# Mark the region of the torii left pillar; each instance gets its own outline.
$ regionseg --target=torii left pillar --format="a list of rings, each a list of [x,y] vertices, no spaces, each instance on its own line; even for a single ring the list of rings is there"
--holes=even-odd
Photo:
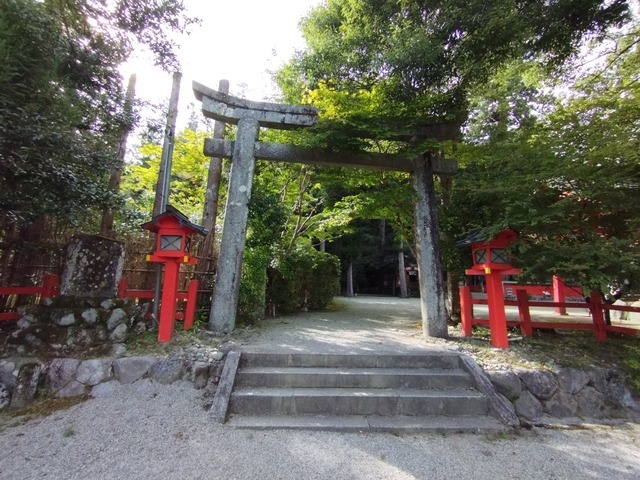
[[[260,126],[278,129],[290,129],[313,125],[317,120],[317,112],[316,108],[249,101],[221,93],[194,82],[194,92],[197,99],[202,101],[202,111],[205,116],[216,120],[238,125],[230,175],[216,279],[213,292],[208,328],[218,334],[225,334],[234,330],[242,269],[248,214],[248,204],[250,199],[255,165],[255,144],[258,139]]]

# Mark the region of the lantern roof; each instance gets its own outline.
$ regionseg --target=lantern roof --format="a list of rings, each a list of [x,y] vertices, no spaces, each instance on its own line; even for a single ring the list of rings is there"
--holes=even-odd
[[[158,233],[159,229],[168,218],[172,218],[177,221],[179,226],[185,229],[190,234],[196,233],[206,237],[208,231],[203,227],[195,224],[189,221],[187,217],[173,206],[166,204],[166,210],[152,218],[152,220],[141,225],[141,228],[148,230],[154,233]]]
[[[455,243],[459,247],[463,247],[478,244],[485,244],[497,247],[510,245],[516,239],[518,235],[516,231],[510,228],[502,231],[495,236],[490,238],[484,229],[476,229],[469,232],[467,236]]]

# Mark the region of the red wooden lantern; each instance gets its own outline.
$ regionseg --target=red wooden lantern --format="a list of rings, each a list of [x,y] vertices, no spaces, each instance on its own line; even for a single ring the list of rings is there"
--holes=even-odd
[[[166,211],[154,217],[151,221],[141,225],[141,227],[157,234],[157,239],[155,252],[147,256],[147,261],[165,263],[165,270],[162,288],[162,294],[159,324],[158,341],[167,342],[171,340],[175,320],[180,268],[181,263],[196,264],[197,260],[191,257],[191,238],[193,234],[207,235],[205,229],[190,222],[187,217],[172,206],[166,205]]]
[[[488,242],[482,232],[475,232],[457,244],[463,246],[470,245],[472,250],[473,268],[465,270],[467,275],[485,275],[487,291],[487,302],[489,310],[489,319],[491,334],[491,343],[497,348],[508,348],[508,341],[504,300],[502,282],[502,275],[515,275],[521,273],[520,269],[513,268],[511,264],[511,257],[508,248],[517,238],[517,233],[509,229],[500,233]]]
[[[473,266],[474,273],[467,273],[475,275],[491,273],[491,269],[501,270],[503,274],[516,274],[504,271],[512,270],[511,261],[511,255],[508,248],[517,238],[517,234],[512,230],[505,230],[489,241],[482,240],[471,243]],[[483,273],[476,273],[480,271]]]

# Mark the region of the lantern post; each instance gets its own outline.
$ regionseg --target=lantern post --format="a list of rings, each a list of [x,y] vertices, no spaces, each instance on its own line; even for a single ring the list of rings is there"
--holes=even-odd
[[[499,348],[508,348],[508,340],[502,279],[502,275],[515,275],[521,273],[520,269],[513,268],[511,264],[511,257],[508,247],[517,239],[517,234],[512,230],[505,230],[489,241],[484,240],[472,241],[465,243],[471,245],[473,264],[473,268],[465,270],[467,275],[484,275],[486,280],[487,298],[492,346]]]
[[[147,256],[147,261],[156,262],[165,265],[162,286],[161,308],[159,318],[158,342],[170,342],[173,333],[176,314],[180,268],[180,264],[196,264],[197,260],[191,256],[192,234],[207,235],[205,229],[190,222],[186,216],[170,205],[166,205],[166,211],[154,217],[151,221],[140,226],[142,228],[157,234],[157,238],[155,251]]]

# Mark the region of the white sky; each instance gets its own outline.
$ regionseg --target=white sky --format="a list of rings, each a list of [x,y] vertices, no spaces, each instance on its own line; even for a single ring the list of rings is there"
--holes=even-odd
[[[188,121],[187,105],[194,102],[200,110],[190,87],[194,80],[216,90],[220,79],[230,80],[230,94],[253,100],[272,100],[277,91],[272,84],[268,71],[275,70],[291,58],[296,49],[302,49],[304,44],[298,29],[298,21],[308,13],[313,6],[320,4],[323,0],[185,0],[190,15],[202,18],[202,25],[192,27],[192,34],[180,38],[179,58],[182,66],[182,76],[178,117],[178,129]],[[171,89],[172,76],[153,66],[143,58],[134,58],[122,70],[126,82],[131,73],[137,73],[136,98],[157,101],[168,101]]]

